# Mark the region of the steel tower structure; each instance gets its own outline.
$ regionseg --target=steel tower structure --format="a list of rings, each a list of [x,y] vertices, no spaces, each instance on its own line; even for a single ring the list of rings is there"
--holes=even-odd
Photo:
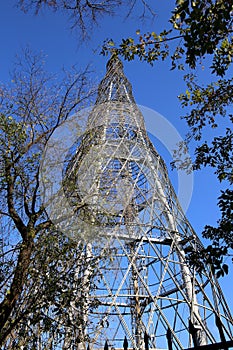
[[[190,248],[199,249],[201,243],[182,211],[170,181],[164,161],[155,149],[147,135],[143,117],[134,100],[131,85],[124,74],[122,62],[113,54],[107,65],[107,72],[99,86],[97,100],[89,117],[86,131],[78,142],[78,147],[72,155],[64,172],[64,186],[66,195],[86,233],[89,240],[85,247],[83,269],[77,272],[77,277],[83,281],[83,290],[78,292],[77,299],[83,301],[76,311],[82,315],[82,324],[79,328],[80,348],[103,349],[106,339],[110,347],[117,348],[121,347],[126,338],[130,348],[137,350],[145,350],[144,337],[148,339],[150,349],[185,349],[189,347],[210,344],[233,339],[232,329],[233,321],[220,287],[209,266],[200,274],[186,262],[186,250]]]

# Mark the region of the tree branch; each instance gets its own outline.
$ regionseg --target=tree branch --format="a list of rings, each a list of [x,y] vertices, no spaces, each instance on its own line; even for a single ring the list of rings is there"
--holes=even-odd
[[[27,230],[22,220],[15,209],[14,204],[14,184],[11,173],[11,167],[12,165],[10,160],[6,158],[5,159],[5,169],[7,184],[7,200],[8,210],[9,214],[17,228],[23,239],[27,239]]]

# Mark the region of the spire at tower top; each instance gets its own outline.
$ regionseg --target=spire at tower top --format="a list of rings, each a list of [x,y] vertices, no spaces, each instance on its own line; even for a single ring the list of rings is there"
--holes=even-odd
[[[121,69],[123,72],[123,64],[116,53],[113,53],[106,65],[106,68],[108,72],[111,69]]]
[[[105,76],[101,82],[98,89],[98,94],[96,102],[98,104],[113,101],[132,103],[136,104],[132,92],[132,87],[130,83],[126,77],[123,70],[123,65],[121,61],[117,55],[114,52],[111,57],[107,63],[106,68],[107,71]]]
[[[129,81],[126,77],[123,70],[123,64],[117,55],[113,53],[106,66],[106,73],[99,85],[98,89],[98,93],[95,105],[88,118],[87,128],[90,129],[103,125],[108,126],[115,124],[126,125],[145,131],[144,117],[137,106],[133,96],[131,83]]]

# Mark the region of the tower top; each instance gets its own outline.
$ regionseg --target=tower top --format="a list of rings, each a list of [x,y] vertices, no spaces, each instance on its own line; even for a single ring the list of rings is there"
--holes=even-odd
[[[146,132],[143,115],[136,104],[133,96],[131,83],[129,81],[126,77],[123,70],[123,64],[117,55],[113,53],[106,66],[106,73],[99,85],[97,98],[93,109],[89,116],[88,121],[87,128],[90,129],[104,125],[109,126],[115,124],[119,124],[123,126],[129,125],[134,128]]]
[[[123,64],[119,58],[116,54],[113,54],[107,63],[106,68],[107,71],[105,76],[101,82],[98,89],[98,96],[96,102],[98,104],[113,101],[131,103],[136,104],[132,92],[132,87],[130,83],[126,77],[123,70]]]
[[[118,69],[120,68],[123,72],[123,64],[119,58],[117,54],[113,53],[106,65],[107,71],[111,69]]]

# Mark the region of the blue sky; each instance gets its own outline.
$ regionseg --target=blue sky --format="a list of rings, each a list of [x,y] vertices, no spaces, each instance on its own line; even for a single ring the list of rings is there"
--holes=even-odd
[[[118,43],[122,37],[132,36],[139,27],[143,31],[151,30],[158,31],[166,25],[169,17],[169,11],[172,7],[172,2],[157,0],[154,7],[157,14],[153,22],[149,20],[141,24],[136,18],[125,21],[121,17],[111,18],[103,18],[99,27],[95,28],[91,34],[91,40],[80,45],[77,34],[70,32],[68,20],[62,14],[44,11],[36,17],[32,13],[24,14],[15,6],[16,0],[0,1],[0,26],[1,30],[0,43],[1,48],[0,63],[0,81],[5,83],[11,80],[8,72],[12,69],[16,54],[23,48],[28,45],[34,50],[41,51],[47,56],[46,67],[49,72],[58,73],[63,66],[68,67],[75,64],[85,67],[89,62],[94,72],[93,77],[97,83],[105,73],[106,58],[100,55],[101,45],[106,38],[112,38]],[[177,95],[186,89],[182,79],[182,73],[175,71],[170,71],[168,62],[162,63],[158,62],[152,67],[146,64],[136,61],[124,64],[125,72],[133,87],[134,96],[137,103],[157,111],[168,120],[169,120],[183,138],[188,130],[184,120],[178,118],[185,112],[181,109]],[[220,187],[209,168],[194,174],[194,188],[191,202],[187,215],[193,227],[199,235],[205,224],[214,224],[219,215],[216,205]],[[223,288],[229,302],[231,298],[229,285],[232,275],[222,281]],[[153,139],[164,157],[169,168],[170,155],[164,147]],[[208,74],[205,69],[199,69],[203,81],[208,80]],[[171,175],[174,180],[176,188],[176,175]]]

